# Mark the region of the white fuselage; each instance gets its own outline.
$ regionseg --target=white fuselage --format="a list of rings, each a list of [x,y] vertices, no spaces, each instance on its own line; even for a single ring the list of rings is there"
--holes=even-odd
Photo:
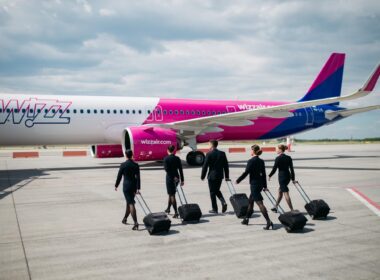
[[[125,127],[140,125],[146,120],[159,101],[159,98],[133,97],[73,96],[58,96],[40,95],[6,95],[0,94],[0,134],[0,145],[39,145],[72,144],[117,143],[121,142],[121,133]]]

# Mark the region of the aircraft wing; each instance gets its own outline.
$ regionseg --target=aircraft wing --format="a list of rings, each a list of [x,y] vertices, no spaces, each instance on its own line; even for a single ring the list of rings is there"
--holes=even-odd
[[[195,135],[206,132],[216,132],[221,130],[218,126],[245,126],[253,123],[254,119],[261,117],[265,117],[280,118],[292,116],[292,111],[298,109],[338,102],[346,101],[358,98],[368,95],[373,90],[380,75],[380,63],[372,73],[362,88],[352,94],[344,96],[334,97],[314,100],[301,102],[297,102],[268,107],[228,113],[220,115],[216,115],[169,123],[161,124],[149,124],[146,126],[154,127],[158,127],[174,129],[180,131],[180,135],[185,135],[184,138],[188,138]]]
[[[337,116],[346,117],[359,113],[365,112],[373,110],[380,109],[380,105],[373,105],[375,106],[361,107],[363,108],[346,109],[335,111],[327,111],[325,114],[326,118],[330,120],[331,120],[337,117]]]

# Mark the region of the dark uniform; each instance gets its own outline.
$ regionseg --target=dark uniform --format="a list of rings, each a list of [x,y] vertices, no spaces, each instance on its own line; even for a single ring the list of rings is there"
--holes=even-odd
[[[123,192],[126,200],[128,204],[134,204],[135,202],[134,197],[135,199],[135,194],[139,189],[140,191],[140,171],[139,166],[137,163],[130,159],[128,159],[128,160],[121,164],[120,167],[115,185],[115,187],[118,187],[123,176],[124,176],[123,187]]]
[[[292,159],[291,157],[287,155],[282,153],[275,160],[275,162],[272,170],[269,175],[270,178],[275,173],[277,169],[279,169],[278,178],[281,192],[289,192],[288,185],[291,179],[293,182],[295,179],[295,174],[294,172]]]
[[[182,165],[181,161],[179,157],[174,155],[175,154],[171,154],[164,158],[164,166],[166,173],[166,183],[167,191],[168,195],[175,195],[176,191],[176,188],[179,178],[182,183],[184,181],[184,177],[183,172]],[[177,182],[176,180],[175,178],[177,178]]]
[[[217,197],[221,200],[223,205],[226,203],[220,189],[223,178],[229,179],[229,167],[226,155],[224,152],[214,148],[213,150],[207,153],[204,164],[202,170],[201,179],[204,180],[208,170],[208,182],[213,210],[217,211],[217,207],[216,198]]]
[[[257,156],[253,156],[247,163],[247,165],[244,173],[237,179],[237,183],[239,183],[246,178],[246,177],[249,173],[250,187],[251,191],[250,200],[257,201],[262,201],[263,199],[261,192],[264,188],[267,188],[266,173],[265,168],[265,164],[263,160]]]

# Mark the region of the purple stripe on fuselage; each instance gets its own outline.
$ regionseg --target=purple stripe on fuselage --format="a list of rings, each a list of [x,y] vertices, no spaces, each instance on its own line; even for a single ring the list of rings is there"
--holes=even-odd
[[[177,99],[160,99],[160,100],[156,107],[144,123],[144,124],[153,123],[170,123],[215,115],[241,111],[276,106],[288,103],[286,102],[248,101],[214,100]],[[253,120],[254,124],[252,125],[240,127],[226,126],[220,125],[219,127],[224,130],[221,132],[211,132],[200,135],[197,136],[197,142],[206,142],[210,139],[237,140],[248,140],[257,139],[282,123],[287,118],[274,118],[260,117]]]

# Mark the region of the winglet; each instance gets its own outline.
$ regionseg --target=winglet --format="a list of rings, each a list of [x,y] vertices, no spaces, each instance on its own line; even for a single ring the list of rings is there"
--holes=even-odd
[[[374,89],[380,74],[380,64],[378,64],[374,71],[372,73],[370,77],[369,77],[367,81],[360,90],[363,91],[371,92]]]

